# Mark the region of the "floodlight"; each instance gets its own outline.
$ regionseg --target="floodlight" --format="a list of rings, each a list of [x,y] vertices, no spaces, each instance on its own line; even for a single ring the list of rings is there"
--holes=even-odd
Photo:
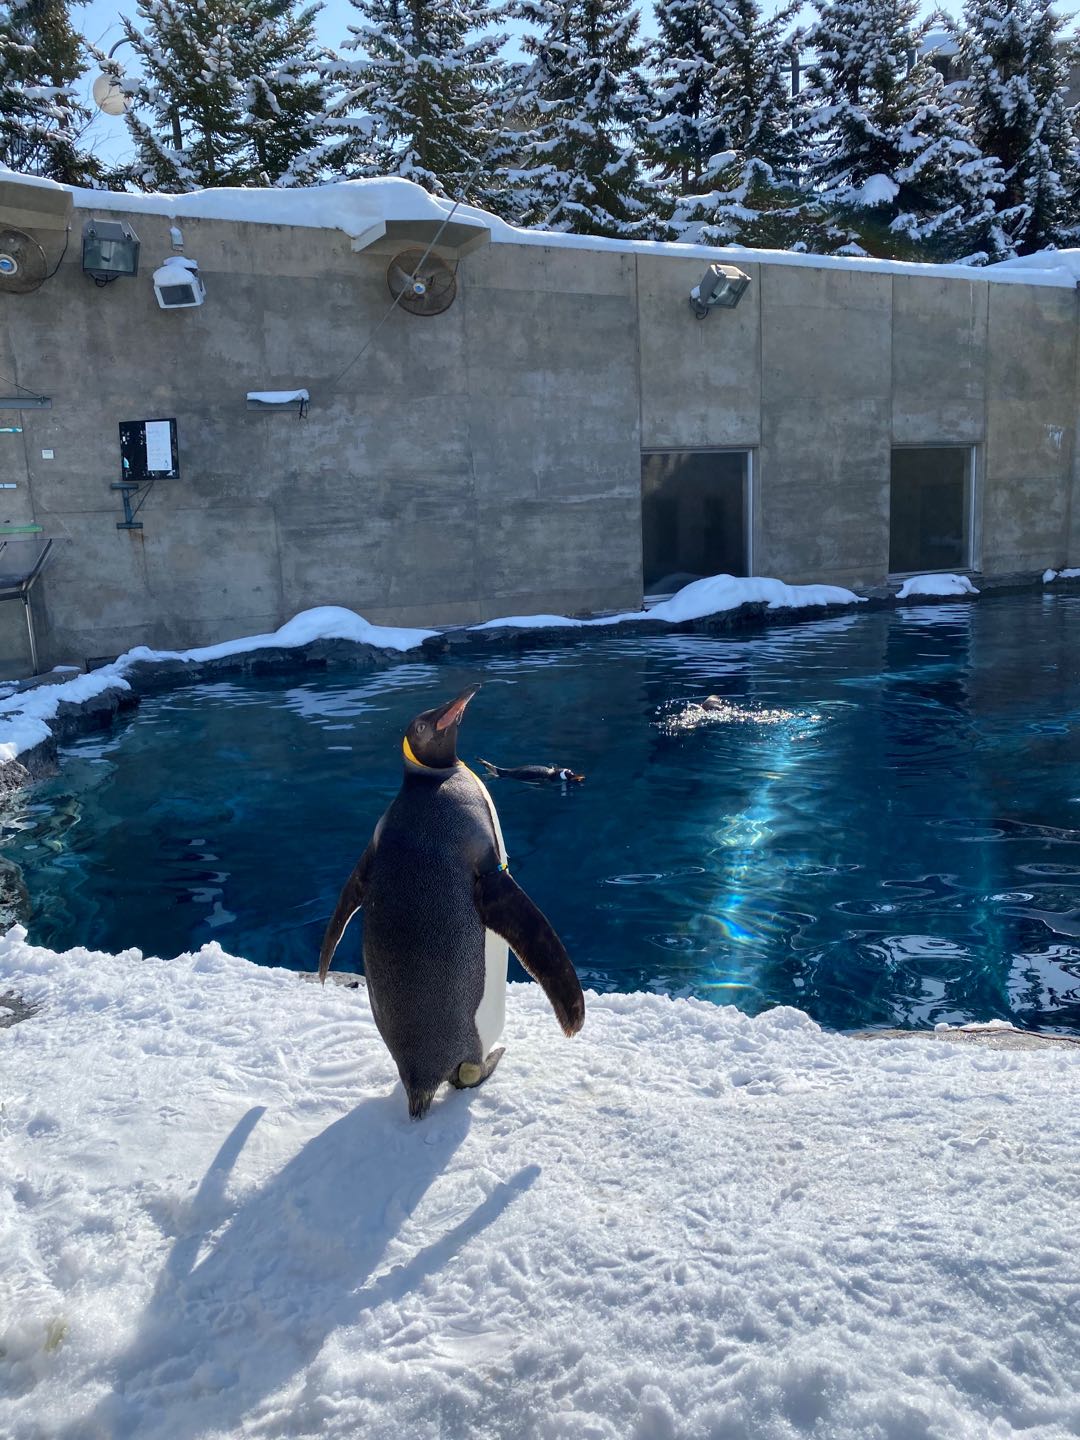
[[[197,263],[188,256],[175,255],[167,258],[154,273],[153,282],[155,293],[159,306],[164,309],[200,307],[205,301],[205,287],[200,277]]]
[[[690,291],[689,302],[697,318],[705,318],[712,308],[735,308],[750,283],[750,277],[734,266],[715,263],[710,265],[699,284]]]
[[[82,268],[84,273],[92,277],[99,286],[121,277],[135,277],[138,272],[140,244],[138,237],[125,221],[89,219],[84,226],[82,248]]]

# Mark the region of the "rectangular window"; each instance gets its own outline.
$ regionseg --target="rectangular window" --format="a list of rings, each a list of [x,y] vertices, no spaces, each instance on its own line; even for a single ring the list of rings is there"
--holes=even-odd
[[[668,595],[700,577],[723,573],[744,577],[748,571],[748,495],[749,451],[668,451],[642,455],[642,506],[644,591],[649,596]]]
[[[974,451],[968,446],[917,447],[906,446],[892,449],[890,509],[890,573],[899,574],[928,571],[947,571],[967,568],[971,562],[971,494]]]

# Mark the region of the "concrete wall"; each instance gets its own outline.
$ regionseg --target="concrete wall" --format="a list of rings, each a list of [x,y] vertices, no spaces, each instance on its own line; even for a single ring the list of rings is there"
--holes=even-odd
[[[77,212],[72,252],[54,279],[30,296],[0,296],[0,372],[53,397],[52,410],[22,413],[23,436],[0,448],[0,478],[16,481],[0,521],[35,520],[58,540],[57,553],[34,598],[45,661],[114,654],[138,642],[176,648],[273,628],[301,609],[327,603],[352,607],[374,622],[410,624],[471,622],[510,612],[635,606],[640,601],[640,462],[633,257],[544,249],[482,249],[461,262],[458,299],[444,315],[426,320],[396,310],[364,355],[339,379],[387,310],[386,255],[353,254],[348,237],[336,231],[184,220],[185,246],[205,277],[208,299],[202,308],[168,312],[157,306],[147,274],[98,289],[82,273],[76,244],[84,215]],[[157,482],[139,514],[143,531],[118,532],[118,423],[157,416],[177,417],[182,478]],[[246,391],[300,387],[313,393],[309,418],[247,410]],[[142,243],[141,270],[150,270],[171,252],[166,218],[132,216]],[[0,655],[21,653],[21,607],[0,616]]]
[[[492,244],[461,259],[458,298],[444,315],[426,320],[396,311],[385,324],[387,254],[353,253],[348,236],[333,230],[183,219],[186,252],[199,262],[209,295],[202,309],[165,312],[156,305],[148,273],[171,252],[168,218],[130,216],[142,242],[142,275],[98,289],[81,273],[78,239],[87,211],[75,211],[71,250],[56,276],[31,296],[0,296],[0,374],[53,398],[52,410],[21,413],[22,436],[0,436],[0,476],[19,488],[0,492],[0,525],[38,522],[56,541],[56,557],[34,596],[45,664],[115,654],[137,643],[176,648],[274,628],[302,608],[340,603],[384,624],[463,623],[511,613],[629,608],[641,601],[641,449],[738,447],[753,451],[752,568],[796,582],[880,583],[889,568],[889,453],[894,444],[970,443],[978,448],[975,567],[1000,571],[1080,562],[1080,507],[1072,505],[1077,404],[1077,300],[1073,290],[798,265],[747,264],[753,283],[737,309],[696,321],[686,299],[705,262],[668,254]],[[140,512],[143,531],[118,532],[118,422],[158,416],[177,417],[183,478],[157,483]],[[303,386],[313,394],[309,418],[247,411],[246,391]],[[0,657],[25,670],[22,607],[0,605]]]
[[[642,444],[649,449],[744,447],[753,450],[754,495],[752,549],[754,572],[795,582],[828,581],[850,585],[882,583],[889,570],[890,457],[893,446],[962,444],[975,447],[973,568],[992,574],[1080,563],[1080,508],[1071,502],[1080,477],[1076,469],[1078,295],[1073,290],[913,274],[761,264],[745,267],[754,281],[738,309],[695,321],[684,298],[702,274],[701,260],[638,257],[641,328]]]

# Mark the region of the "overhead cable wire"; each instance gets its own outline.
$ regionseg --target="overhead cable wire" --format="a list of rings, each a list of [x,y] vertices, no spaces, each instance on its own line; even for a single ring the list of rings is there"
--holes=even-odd
[[[406,292],[403,287],[394,297],[391,304],[374,328],[363,345],[331,382],[330,387],[331,392],[369,348],[398,305]],[[459,195],[441,223],[412,272],[414,276],[420,271],[462,202]],[[510,114],[524,97],[524,74],[515,88],[520,92],[503,107],[504,116]],[[483,155],[467,178],[463,190],[468,192],[488,160],[487,155]]]

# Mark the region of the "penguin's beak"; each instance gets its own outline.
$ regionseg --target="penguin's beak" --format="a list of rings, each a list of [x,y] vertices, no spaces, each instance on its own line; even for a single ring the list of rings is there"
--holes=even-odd
[[[438,715],[435,720],[435,729],[440,732],[452,725],[459,723],[468,704],[481,686],[475,685],[466,690],[448,704]]]

